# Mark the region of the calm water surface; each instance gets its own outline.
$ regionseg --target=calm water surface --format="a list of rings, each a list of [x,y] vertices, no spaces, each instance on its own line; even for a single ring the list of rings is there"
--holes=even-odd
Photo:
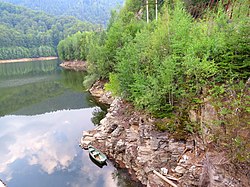
[[[61,70],[57,65],[58,61],[45,61],[43,62],[14,63],[8,64],[0,64],[0,178],[10,187],[99,187],[135,187],[139,185],[130,180],[124,171],[117,169],[109,161],[107,166],[100,168],[93,163],[89,158],[87,151],[82,150],[78,145],[83,130],[94,129],[91,119],[96,106],[88,93],[83,91],[81,84],[84,74]]]

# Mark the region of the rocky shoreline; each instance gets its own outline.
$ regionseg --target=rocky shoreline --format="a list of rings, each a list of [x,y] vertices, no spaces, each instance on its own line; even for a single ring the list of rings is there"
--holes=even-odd
[[[65,69],[77,71],[86,71],[87,66],[85,61],[66,61],[62,63],[59,65]]]
[[[209,186],[213,187],[232,186],[248,186],[248,175],[241,175],[233,170],[225,155],[212,149],[210,150],[204,145],[201,138],[197,135],[192,135],[186,140],[175,140],[169,132],[158,132],[154,126],[154,119],[142,112],[136,111],[131,105],[120,98],[114,98],[108,93],[103,90],[103,82],[97,82],[89,91],[99,99],[101,103],[105,102],[111,105],[105,118],[101,120],[100,125],[93,130],[84,132],[81,141],[81,147],[86,148],[90,143],[105,153],[108,157],[116,162],[120,167],[125,168],[133,175],[144,185],[148,187],[183,186]],[[160,178],[157,173],[161,174]]]

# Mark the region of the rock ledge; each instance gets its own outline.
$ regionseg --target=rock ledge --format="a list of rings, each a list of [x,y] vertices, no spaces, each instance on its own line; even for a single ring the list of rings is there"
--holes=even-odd
[[[120,98],[112,98],[108,92],[109,97],[105,96],[110,107],[105,118],[101,120],[100,125],[93,130],[89,131],[84,131],[81,140],[81,147],[86,148],[90,143],[103,152],[111,159],[118,163],[120,167],[128,169],[130,173],[134,176],[144,185],[148,187],[164,187],[170,185],[157,176],[154,171],[159,172],[178,186],[211,186],[215,187],[232,186],[248,186],[248,182],[242,182],[243,177],[247,181],[246,176],[241,177],[230,168],[232,166],[225,161],[226,156],[222,153],[207,150],[199,137],[194,135],[189,137],[186,141],[175,141],[168,132],[160,132],[155,129],[154,124],[154,119],[147,115],[135,110],[131,105]],[[102,94],[106,94],[103,90],[103,85],[99,86],[95,85],[91,92],[99,93],[98,98],[102,98]]]

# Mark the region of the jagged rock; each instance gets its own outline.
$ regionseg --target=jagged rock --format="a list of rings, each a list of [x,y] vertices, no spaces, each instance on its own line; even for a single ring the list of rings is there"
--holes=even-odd
[[[136,133],[131,132],[131,130],[130,129],[126,129],[126,136],[127,134],[126,138],[126,142],[131,143],[132,142],[136,142],[138,139],[138,134]]]
[[[160,170],[162,175],[167,175],[168,173],[168,169],[166,168],[161,168]]]
[[[108,128],[107,128],[106,132],[110,134],[111,133],[119,126],[117,124],[113,124]]]
[[[177,166],[175,169],[175,173],[176,172],[180,174],[184,174],[186,171],[186,169],[185,168],[181,166]]]
[[[179,162],[180,164],[184,164],[188,161],[189,157],[187,155],[183,155]]]
[[[116,152],[119,153],[124,152],[126,148],[125,142],[121,139],[117,142],[115,149]]]
[[[86,131],[83,131],[82,133],[83,137],[92,136],[93,138],[93,134],[90,133]]]
[[[110,134],[114,137],[117,137],[121,135],[122,131],[124,131],[124,127],[118,127]]]
[[[99,100],[101,103],[105,103],[110,105],[114,99],[111,92],[105,92],[99,99]]]
[[[151,143],[151,149],[155,151],[160,147],[160,142],[161,140],[155,137],[152,137],[151,140],[150,145]]]
[[[193,150],[194,148],[194,140],[188,140],[190,141],[186,141],[186,149],[189,150]]]
[[[225,169],[213,163],[212,167],[210,167],[210,178],[207,179],[208,175],[206,173],[207,169],[206,166],[212,161],[206,160],[205,154],[206,148],[200,138],[194,135],[190,136],[186,142],[173,140],[168,132],[159,132],[153,129],[154,125],[153,126],[154,119],[138,112],[131,112],[131,106],[125,102],[120,98],[115,98],[112,103],[105,118],[101,120],[100,125],[94,130],[88,132],[84,132],[81,142],[86,145],[90,143],[97,147],[120,165],[120,167],[125,167],[129,169],[141,183],[149,187],[164,187],[168,185],[152,172],[154,170],[159,171],[164,167],[172,177],[181,176],[178,180],[178,186],[188,187],[191,186],[196,187],[200,186],[205,187],[208,181],[210,180],[210,186],[216,187],[217,186],[236,186],[234,187],[242,186],[239,179],[235,179],[233,175],[229,172],[225,172]],[[194,121],[202,117],[209,121],[217,118],[213,107],[208,104],[204,105],[202,116],[194,116],[193,121]],[[215,158],[217,153],[208,158]],[[202,175],[204,176],[202,180]]]

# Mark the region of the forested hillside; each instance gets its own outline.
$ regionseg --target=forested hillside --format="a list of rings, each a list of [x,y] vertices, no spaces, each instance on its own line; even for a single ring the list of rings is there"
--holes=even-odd
[[[53,17],[41,12],[34,11],[24,8],[6,3],[0,2],[0,59],[11,59],[29,57],[52,56],[56,56],[56,47],[60,40],[79,31],[83,31],[92,30],[96,27],[92,25],[92,24],[80,21],[73,17]]]
[[[69,0],[17,0],[0,0],[1,1],[9,2],[15,4],[24,6],[30,8],[34,10],[41,10],[48,13],[52,15],[67,15],[74,16],[83,21],[92,22],[90,23],[96,24],[100,24],[105,25],[108,20],[110,16],[110,11],[113,9],[118,7],[118,5],[122,5],[124,1],[125,0]]]
[[[249,123],[250,101],[249,90],[250,66],[249,9],[247,0],[242,0],[230,2],[201,1],[201,5],[196,1],[192,1],[187,4],[179,0],[158,5],[158,19],[156,21],[154,0],[149,0],[149,24],[146,20],[146,9],[141,0],[127,0],[124,8],[118,13],[113,13],[106,32],[99,33],[79,33],[61,42],[58,47],[60,57],[64,59],[80,59],[87,60],[89,76],[85,79],[85,85],[91,85],[97,79],[109,79],[106,89],[132,103],[138,108],[146,111],[155,117],[164,118],[158,125],[159,130],[168,130],[173,132],[192,133],[201,131],[202,120],[190,121],[190,110],[200,113],[201,108],[208,103],[216,110],[218,119],[212,122],[212,126],[207,127],[216,141],[228,149],[232,157],[242,161],[250,159],[249,152],[250,148],[247,136],[250,132]],[[195,10],[191,6],[197,5]]]

